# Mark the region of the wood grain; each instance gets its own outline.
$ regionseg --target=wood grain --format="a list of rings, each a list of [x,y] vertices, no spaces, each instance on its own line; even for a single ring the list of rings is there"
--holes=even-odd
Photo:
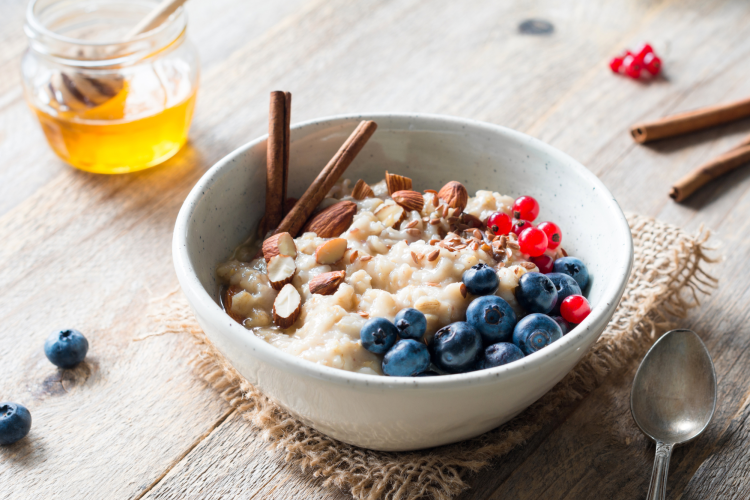
[[[484,0],[466,2],[401,0],[373,3],[315,0],[260,3],[248,8],[236,0],[189,2],[189,35],[201,53],[204,74],[189,145],[164,166],[128,176],[95,176],[70,169],[54,157],[22,99],[18,66],[26,43],[22,34],[23,1],[9,0],[0,5],[0,240],[1,398],[27,403],[35,421],[29,438],[0,450],[0,485],[14,498],[267,498],[344,499],[350,496],[285,463],[279,455],[267,452],[250,428],[194,376],[186,362],[194,350],[189,338],[172,335],[133,341],[149,333],[144,313],[150,299],[175,287],[169,247],[174,218],[187,192],[208,167],[231,150],[267,131],[267,94],[275,88],[289,89],[295,96],[294,122],[326,115],[364,110],[444,113],[490,121],[527,132],[569,153],[602,178],[624,209],[653,215],[695,231],[703,223],[723,241],[727,260],[716,269],[723,287],[681,324],[700,333],[715,360],[720,384],[720,406],[705,436],[675,451],[670,474],[669,499],[747,498],[750,493],[748,375],[750,338],[742,332],[750,312],[750,238],[750,169],[740,169],[712,183],[682,206],[667,199],[668,186],[688,170],[728,149],[750,131],[750,120],[645,147],[634,145],[627,131],[632,123],[749,95],[750,4],[731,0],[657,0],[495,2]],[[626,499],[645,497],[654,449],[633,424],[627,405],[634,367],[565,410],[526,445],[474,477],[461,499],[512,498]],[[50,329],[71,325],[86,331],[92,346],[86,364],[72,371],[57,371],[45,360],[40,346]],[[649,40],[664,59],[664,77],[646,84],[612,75],[605,63],[615,52]],[[517,34],[517,23],[538,16],[556,25],[552,36],[536,37]]]

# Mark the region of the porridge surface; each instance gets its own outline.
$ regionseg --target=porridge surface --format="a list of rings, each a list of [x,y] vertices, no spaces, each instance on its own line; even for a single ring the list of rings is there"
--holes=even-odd
[[[274,325],[271,311],[278,292],[271,287],[262,257],[254,259],[258,245],[239,247],[231,260],[218,266],[217,272],[223,283],[243,289],[232,298],[231,313],[246,318],[243,323],[252,333],[285,352],[324,365],[361,373],[382,374],[380,357],[364,349],[360,342],[360,329],[369,318],[382,317],[392,321],[400,309],[412,307],[424,313],[427,319],[427,341],[439,328],[456,321],[461,321],[472,298],[462,293],[462,274],[480,262],[496,267],[500,283],[496,294],[506,300],[520,316],[524,314],[516,301],[513,291],[523,273],[539,270],[510,242],[499,264],[489,241],[470,240],[469,232],[455,231],[457,222],[433,192],[425,192],[422,212],[410,211],[397,230],[378,220],[375,213],[383,204],[393,204],[384,181],[372,186],[375,196],[361,200],[352,199],[350,181],[344,180],[335,185],[321,206],[326,206],[343,199],[356,202],[357,212],[349,229],[340,236],[348,241],[346,253],[341,261],[330,266],[316,263],[315,250],[328,239],[317,237],[315,233],[305,233],[296,238],[297,256],[295,260],[297,272],[291,283],[303,298],[300,318],[289,328],[281,329]],[[514,199],[494,192],[480,190],[470,199],[463,213],[484,220],[494,212],[502,211],[510,215]],[[332,295],[310,294],[308,282],[321,273],[340,270],[347,272],[345,280]]]

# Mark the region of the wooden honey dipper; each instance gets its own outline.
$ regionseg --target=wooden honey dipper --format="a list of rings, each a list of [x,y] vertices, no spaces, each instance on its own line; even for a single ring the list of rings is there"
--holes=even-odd
[[[109,76],[93,78],[78,72],[73,73],[57,72],[52,76],[49,87],[56,101],[75,111],[81,111],[101,105],[116,96],[122,89],[124,85],[124,79],[121,75],[115,74]],[[164,0],[138,23],[132,30],[127,33],[122,42],[130,41],[139,35],[155,28],[161,24],[188,0]]]

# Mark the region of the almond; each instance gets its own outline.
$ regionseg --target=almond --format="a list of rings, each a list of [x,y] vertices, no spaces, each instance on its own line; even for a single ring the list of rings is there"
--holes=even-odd
[[[330,295],[336,292],[339,286],[344,280],[346,275],[346,271],[333,271],[320,274],[311,279],[308,284],[310,293],[322,295]]]
[[[395,191],[391,196],[394,201],[408,211],[413,211],[421,212],[424,206],[424,198],[422,194],[418,192],[410,190]]]
[[[323,265],[328,265],[335,264],[343,258],[347,248],[347,240],[342,238],[334,238],[318,246],[315,253],[316,263]]]
[[[278,255],[285,255],[294,258],[297,256],[297,251],[296,246],[292,237],[287,231],[273,235],[265,240],[262,245],[262,253],[266,261],[269,262],[274,257]]]
[[[301,298],[299,293],[294,286],[290,284],[286,284],[280,291],[274,302],[273,309],[273,321],[278,327],[284,329],[292,326],[299,317],[301,310]]]
[[[366,198],[375,196],[373,191],[370,186],[361,179],[360,178],[354,186],[351,194],[352,198],[358,200],[362,200]]]
[[[390,195],[398,191],[407,190],[412,190],[412,181],[410,178],[402,176],[395,174],[390,174],[386,170],[385,175],[386,184]]]
[[[455,181],[451,181],[441,188],[438,194],[439,198],[446,202],[447,205],[452,208],[458,209],[458,211],[463,211],[467,205],[468,199],[468,193],[465,187],[459,182]]]
[[[279,290],[287,284],[291,282],[296,272],[296,265],[293,257],[284,255],[277,255],[269,260],[267,267],[267,275],[271,285],[275,290]]]
[[[225,289],[222,294],[222,302],[226,313],[233,319],[239,323],[243,324],[245,318],[237,313],[232,311],[232,300],[233,296],[243,291],[243,288],[234,285]]]
[[[396,227],[407,217],[407,212],[400,205],[393,203],[385,203],[379,207],[374,214],[377,219],[387,227]]]
[[[351,224],[354,216],[357,210],[356,204],[351,201],[341,201],[325,209],[316,215],[306,223],[301,232],[313,232],[322,238],[330,238],[340,236]]]

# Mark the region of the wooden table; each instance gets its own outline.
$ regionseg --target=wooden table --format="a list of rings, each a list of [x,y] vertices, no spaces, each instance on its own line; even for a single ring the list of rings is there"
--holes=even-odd
[[[22,31],[25,0],[4,0],[0,5],[0,389],[0,398],[27,404],[35,420],[29,437],[14,446],[0,448],[0,497],[30,499],[88,499],[267,498],[344,499],[350,496],[290,466],[253,441],[253,431],[195,376],[187,362],[195,348],[188,336],[168,335],[135,341],[149,330],[148,301],[176,287],[170,252],[171,232],[180,205],[193,184],[219,158],[266,131],[268,92],[278,88],[294,93],[293,122],[339,113],[373,111],[446,113],[501,124],[540,138],[576,158],[600,177],[626,210],[652,215],[694,231],[702,225],[713,230],[727,259],[715,269],[722,286],[680,325],[699,331],[713,356],[719,379],[720,398],[716,417],[704,435],[674,453],[669,480],[669,499],[742,499],[750,497],[750,444],[750,337],[747,326],[750,316],[750,166],[733,172],[680,206],[666,197],[670,184],[696,165],[729,149],[750,131],[750,120],[646,147],[635,145],[627,130],[636,121],[748,96],[750,87],[750,4],[740,0],[641,0],[591,1],[395,0],[376,2],[337,0],[287,0],[283,2],[191,1],[189,36],[202,54],[202,84],[189,144],[164,166],[134,175],[97,176],[70,169],[52,154],[22,97],[18,62],[27,44]],[[536,438],[475,477],[462,499],[628,499],[645,497],[654,449],[632,423],[628,404],[632,371],[607,383],[560,415]],[[606,63],[616,52],[650,40],[664,59],[664,76],[648,84],[612,75]],[[42,344],[50,330],[72,326],[86,333],[92,346],[85,367],[59,372],[44,357]],[[551,20],[556,30],[549,36],[519,35],[518,22],[533,17]]]

